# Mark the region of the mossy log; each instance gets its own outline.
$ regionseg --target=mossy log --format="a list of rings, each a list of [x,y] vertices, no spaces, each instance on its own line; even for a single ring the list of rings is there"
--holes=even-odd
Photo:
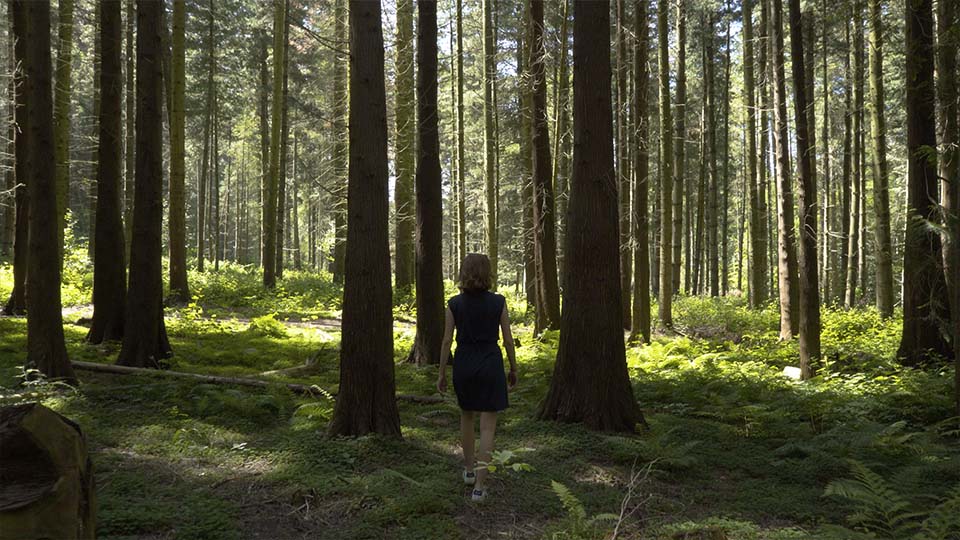
[[[81,539],[95,539],[95,501],[92,464],[87,454],[86,442],[78,425],[59,414],[37,403],[30,403],[0,408],[0,540]]]

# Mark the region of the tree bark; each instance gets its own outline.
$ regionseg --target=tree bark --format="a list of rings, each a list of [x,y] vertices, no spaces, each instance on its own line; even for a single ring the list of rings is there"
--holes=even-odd
[[[359,436],[372,432],[400,438],[400,426],[395,394],[388,212],[388,180],[386,102],[384,80],[384,55],[380,3],[361,0],[350,0],[350,89],[348,215],[340,360],[340,386],[329,431],[333,435]],[[433,12],[431,35],[436,45],[436,3],[422,0],[418,6],[421,12]],[[424,32],[425,23],[421,23],[419,31]]]
[[[289,9],[289,0],[284,0],[284,18],[282,22],[282,70],[281,111],[280,152],[277,185],[277,229],[275,275],[277,279],[282,279],[285,265],[286,245],[285,240],[289,233],[287,220],[288,200],[289,196],[287,190],[287,161],[289,138],[289,108],[288,103],[289,69],[289,25],[287,21],[287,13]]]
[[[6,2],[8,19],[7,34],[7,41],[4,45],[9,77],[7,104],[7,115],[4,119],[8,126],[7,155],[6,171],[4,175],[4,188],[5,192],[2,198],[3,219],[0,223],[0,256],[8,256],[12,253],[15,234],[15,221],[16,211],[15,207],[16,177],[15,173],[16,163],[15,155],[16,149],[15,143],[16,135],[16,87],[17,81],[15,51],[15,41],[13,29],[13,5],[11,1]]]
[[[162,121],[162,86],[161,36],[162,4],[148,0],[137,0],[137,63],[136,182],[129,282],[123,343],[117,364],[136,367],[159,367],[159,361],[172,355],[163,318],[162,289],[161,238],[163,202],[162,197]]]
[[[67,357],[61,313],[60,272],[60,255],[57,241],[56,220],[49,217],[56,215],[56,164],[50,158],[54,151],[54,137],[50,40],[50,3],[46,1],[28,1],[18,8],[24,10],[25,31],[23,35],[25,43],[23,61],[27,124],[26,135],[27,153],[27,169],[30,173],[29,188],[29,236],[27,250],[26,300],[27,306],[27,350],[26,369],[37,369],[45,377],[76,384],[76,379]]]
[[[660,175],[660,227],[659,302],[659,316],[661,324],[666,328],[672,328],[673,264],[670,256],[672,245],[672,216],[673,170],[672,129],[670,89],[668,36],[669,30],[668,18],[669,4],[666,0],[658,0],[658,15],[657,19],[658,37],[659,91],[661,158]]]
[[[464,158],[465,154],[464,139],[464,85],[463,50],[462,39],[463,35],[462,24],[462,0],[457,0],[457,60],[456,69],[457,91],[457,109],[456,113],[457,125],[457,168],[456,202],[457,226],[456,230],[458,251],[457,260],[458,265],[467,254],[466,239],[466,206],[465,169]]]
[[[417,44],[417,83],[418,153],[416,177],[416,214],[417,218],[416,237],[416,278],[417,330],[413,348],[408,360],[419,365],[439,363],[444,327],[444,303],[442,242],[443,220],[438,111],[438,64],[436,2],[420,0],[418,7]]]
[[[782,18],[782,0],[771,0],[770,31],[774,97],[774,114],[776,126],[774,133],[777,168],[778,198],[779,277],[780,317],[780,339],[789,339],[799,331],[799,298],[797,253],[795,245],[794,206],[792,187],[787,118],[784,66],[784,46]]]
[[[757,103],[755,91],[754,66],[752,0],[743,0],[743,42],[744,46],[743,65],[745,97],[747,105],[746,160],[747,185],[749,192],[750,214],[750,259],[749,304],[754,309],[760,309],[767,301],[767,272],[766,255],[767,251],[766,210],[762,196],[763,190],[757,174],[756,136],[757,126]]]
[[[569,148],[571,141],[569,112],[570,104],[569,63],[568,59],[569,35],[569,14],[570,0],[564,0],[560,33],[559,67],[556,84],[555,115],[556,126],[554,138],[554,167],[553,174],[555,186],[556,212],[558,247],[558,271],[559,281],[563,283],[563,263],[562,240],[566,225],[566,209],[569,187]]]
[[[728,17],[726,32],[726,48],[724,56],[724,64],[723,119],[724,143],[722,199],[722,217],[720,221],[720,232],[721,236],[720,245],[720,294],[724,296],[728,295],[729,281],[729,262],[730,256],[728,244],[729,240],[730,176],[730,141],[729,132],[730,104],[731,38],[730,21]],[[727,1],[725,10],[730,12],[729,1]]]
[[[862,160],[863,148],[862,144],[863,118],[862,111],[864,102],[863,93],[863,78],[864,74],[863,59],[863,21],[862,17],[863,7],[862,0],[855,0],[853,6],[853,75],[853,103],[851,137],[852,141],[851,160],[851,214],[848,235],[848,263],[845,306],[849,308],[855,306],[857,299],[857,290],[859,283],[861,231],[860,218],[862,211]]]
[[[124,233],[122,218],[121,190],[123,175],[122,132],[122,99],[123,79],[121,54],[122,30],[121,3],[117,0],[102,2],[100,9],[101,66],[100,73],[100,104],[97,187],[94,270],[93,315],[87,341],[94,344],[122,339],[124,334],[126,295],[126,265]]]
[[[798,198],[800,215],[799,274],[799,347],[801,378],[807,380],[813,376],[812,362],[820,357],[820,305],[817,256],[817,223],[818,219],[816,173],[813,159],[815,144],[812,135],[816,128],[810,122],[813,103],[808,101],[812,94],[813,73],[805,71],[808,66],[806,55],[812,57],[813,50],[804,51],[804,25],[813,23],[810,12],[801,15],[800,0],[789,0],[789,7],[792,69],[794,89],[794,111],[797,139],[797,152],[799,164],[799,185]]]
[[[545,329],[557,329],[560,323],[560,303],[557,272],[554,199],[553,194],[552,162],[551,158],[547,116],[543,8],[543,0],[532,0],[528,3],[532,34],[530,64],[532,77],[533,131],[532,135],[533,165],[533,210],[535,259],[538,293]]]
[[[849,270],[849,257],[851,226],[851,170],[852,120],[853,116],[852,103],[852,71],[849,52],[844,52],[844,127],[841,182],[841,216],[839,230],[839,253],[838,268],[836,273],[835,300],[838,305],[845,305],[847,297],[847,274]],[[850,22],[848,18],[845,27],[845,37],[846,51],[850,50]]]
[[[687,183],[685,175],[686,115],[686,15],[685,0],[677,0],[677,74],[675,112],[676,130],[674,148],[674,155],[675,159],[674,168],[676,180],[673,187],[673,242],[672,251],[673,269],[673,292],[678,294],[680,287],[682,260],[681,256],[683,223],[683,199]]]
[[[133,233],[133,216],[135,185],[135,117],[136,113],[135,56],[134,46],[135,42],[136,0],[125,0],[126,4],[125,39],[125,58],[126,62],[125,81],[125,146],[124,224],[125,230],[126,253],[130,255]]]
[[[574,164],[565,248],[567,264],[559,348],[549,391],[538,413],[538,418],[583,423],[588,429],[632,432],[643,419],[632,392],[626,365],[621,313],[618,236],[617,180],[613,166],[613,118],[611,92],[609,1],[574,0]],[[661,7],[666,10],[666,1],[662,0]]]
[[[943,260],[939,233],[927,223],[939,224],[938,183],[936,167],[936,143],[933,24],[932,0],[907,1],[906,16],[906,99],[908,156],[907,223],[904,245],[903,332],[897,356],[904,365],[913,366],[937,357],[950,359],[952,351],[940,330],[940,325],[949,318],[949,303],[946,299],[946,284],[942,268]]]
[[[491,277],[494,291],[497,287],[499,258],[498,253],[499,238],[498,225],[497,189],[498,181],[496,173],[496,142],[494,128],[496,111],[493,106],[493,95],[496,73],[496,45],[493,38],[494,31],[492,19],[492,0],[483,0],[483,9],[484,103],[484,156],[486,205],[485,206],[485,237],[487,254],[491,262]]]
[[[347,225],[346,211],[348,186],[348,148],[342,136],[334,138],[333,151],[333,165],[335,173],[334,194],[334,224],[335,234],[333,264],[333,282],[340,284],[344,283]],[[333,132],[341,135],[346,132],[347,98],[346,78],[349,70],[349,57],[337,51],[334,63],[333,92],[334,107]],[[335,0],[335,18],[334,31],[337,43],[343,48],[349,39],[345,22],[348,16],[348,11],[343,0]]]
[[[716,58],[715,43],[715,27],[714,14],[709,13],[704,29],[704,86],[707,118],[706,149],[708,153],[709,179],[707,190],[706,232],[707,236],[707,272],[710,296],[720,296],[720,249],[719,216],[720,206],[719,202],[720,186],[717,144],[716,81],[714,63]]]
[[[636,38],[634,46],[634,98],[633,108],[634,120],[633,124],[637,132],[637,146],[634,155],[634,170],[636,177],[634,185],[634,203],[633,238],[634,242],[633,311],[630,340],[650,343],[651,333],[650,288],[650,275],[648,211],[649,159],[650,138],[648,102],[650,79],[648,64],[649,48],[650,44],[649,39],[648,2],[644,0],[634,0],[635,11],[634,30]]]
[[[869,46],[871,135],[873,145],[872,158],[873,171],[876,248],[876,304],[881,316],[887,318],[893,315],[894,300],[893,281],[888,169],[886,159],[886,142],[883,87],[882,56],[883,35],[880,8],[880,0],[869,0],[870,48]]]
[[[270,171],[265,191],[264,212],[263,286],[273,289],[276,285],[278,225],[278,194],[280,177],[284,65],[283,59],[284,39],[284,30],[286,22],[285,0],[274,0],[273,47],[273,88],[271,122]]]
[[[618,195],[621,291],[623,324],[625,329],[631,329],[631,266],[632,260],[630,236],[630,168],[628,134],[627,97],[627,80],[628,70],[626,24],[626,0],[616,0],[616,19],[615,23],[616,33],[616,112],[615,116],[616,126],[616,169],[618,177]]]
[[[395,223],[396,229],[395,252],[395,285],[400,294],[408,293],[415,281],[415,204],[414,197],[416,165],[416,139],[414,46],[413,0],[400,0],[397,4],[397,48],[395,86],[395,130],[396,181],[395,192]]]
[[[72,62],[74,22],[74,0],[60,0],[58,4],[58,51],[56,63],[56,74],[54,92],[54,157],[56,164],[56,223],[61,267],[62,267],[64,231],[68,206],[70,178],[70,152],[72,76]]]
[[[185,38],[186,8],[184,0],[174,0],[173,7],[172,64],[172,83],[170,141],[169,225],[170,291],[171,300],[181,303],[191,300],[187,277],[185,188]]]

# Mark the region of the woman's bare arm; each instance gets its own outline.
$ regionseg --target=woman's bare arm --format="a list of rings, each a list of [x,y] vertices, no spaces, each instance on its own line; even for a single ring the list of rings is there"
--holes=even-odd
[[[504,344],[510,365],[510,369],[511,373],[516,373],[517,369],[514,341],[511,330],[509,316],[507,307],[505,305],[500,318],[500,323]]]
[[[451,311],[448,307],[445,311],[445,329],[440,354],[440,365],[437,385],[438,389],[441,393],[445,391],[446,387],[446,380],[445,371],[452,343],[454,324],[454,319]]]

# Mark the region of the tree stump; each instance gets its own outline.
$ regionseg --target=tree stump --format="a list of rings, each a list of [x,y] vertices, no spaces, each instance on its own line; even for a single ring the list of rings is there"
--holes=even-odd
[[[0,408],[0,540],[81,539],[95,539],[95,503],[92,465],[87,453],[85,440],[78,425],[59,414],[39,404],[31,403]]]

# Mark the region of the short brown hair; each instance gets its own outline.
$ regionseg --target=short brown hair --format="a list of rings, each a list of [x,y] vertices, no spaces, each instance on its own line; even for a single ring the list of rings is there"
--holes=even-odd
[[[491,261],[485,254],[472,253],[465,256],[461,264],[458,281],[458,286],[461,290],[468,291],[483,291],[488,290],[492,287],[491,268]]]

